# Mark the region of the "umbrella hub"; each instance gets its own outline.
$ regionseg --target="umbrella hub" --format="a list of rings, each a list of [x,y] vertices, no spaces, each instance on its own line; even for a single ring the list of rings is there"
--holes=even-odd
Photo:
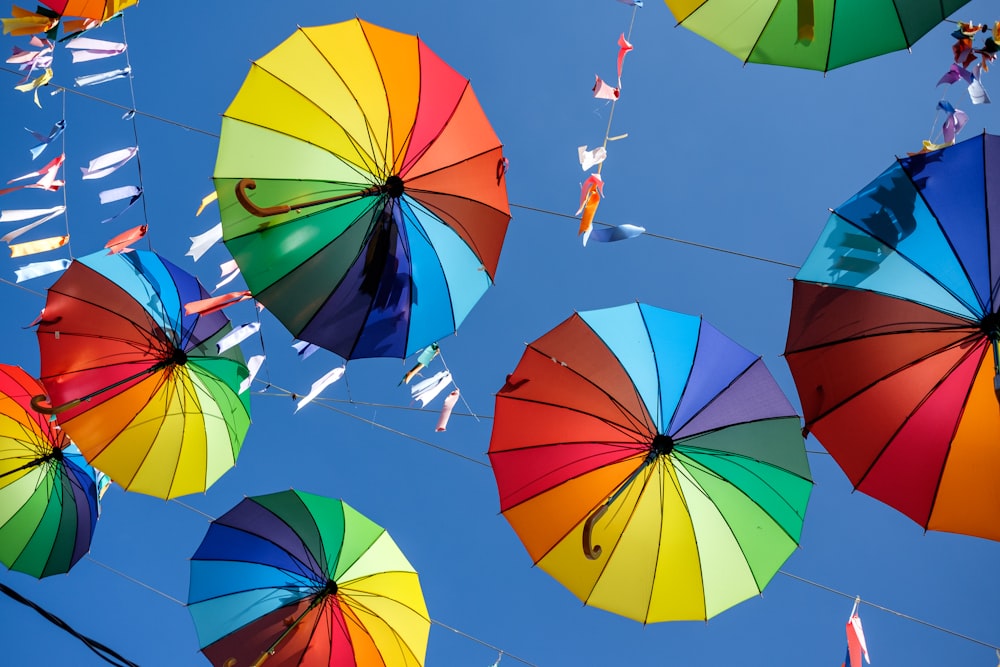
[[[164,362],[167,366],[183,365],[187,362],[188,358],[184,350],[174,347],[170,356]]]
[[[983,317],[979,323],[979,328],[991,341],[996,342],[1000,339],[1000,313],[996,312],[992,312]]]
[[[386,180],[384,187],[384,191],[389,197],[398,198],[402,196],[405,190],[405,185],[403,180],[397,175],[391,175]]]
[[[673,448],[675,443],[669,435],[661,434],[656,434],[651,443],[649,456],[652,458],[669,455]]]
[[[338,591],[338,585],[334,580],[330,579],[326,583],[322,590],[320,592],[320,596],[324,597],[336,595]]]

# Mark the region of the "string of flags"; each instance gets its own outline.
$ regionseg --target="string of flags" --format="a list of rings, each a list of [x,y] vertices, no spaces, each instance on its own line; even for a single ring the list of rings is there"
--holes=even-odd
[[[991,99],[982,82],[983,76],[1000,51],[1000,20],[990,28],[985,24],[978,24],[971,22],[959,22],[951,35],[955,40],[951,47],[952,59],[948,69],[937,82],[936,86],[949,86],[964,81],[972,105],[991,104]],[[968,114],[946,99],[948,88],[936,105],[934,127],[943,113],[944,119],[940,129],[940,139],[934,136],[923,141],[921,150],[911,155],[932,151],[954,144],[958,135],[968,122]],[[984,36],[981,45],[975,42],[980,35]]]
[[[601,145],[591,149],[585,144],[578,147],[578,157],[582,170],[586,172],[595,168],[582,183],[579,206],[575,214],[581,218],[578,233],[585,247],[590,239],[601,242],[611,242],[633,238],[643,233],[646,229],[633,225],[625,225],[594,231],[593,224],[599,204],[604,197],[604,188],[605,182],[602,175],[603,166],[608,156],[608,143],[628,137],[627,133],[615,136],[609,136],[615,107],[622,94],[622,74],[625,57],[634,47],[630,41],[632,24],[635,18],[636,10],[644,6],[640,0],[617,0],[634,8],[627,36],[623,31],[619,37],[617,43],[617,85],[611,85],[596,74],[592,90],[594,98],[606,100],[610,103],[609,120]]]

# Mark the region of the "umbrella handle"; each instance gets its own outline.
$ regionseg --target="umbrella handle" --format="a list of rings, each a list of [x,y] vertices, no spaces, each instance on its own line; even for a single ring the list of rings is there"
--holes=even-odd
[[[30,404],[33,410],[42,414],[51,415],[57,415],[80,404],[83,399],[75,399],[59,406],[43,405],[43,403],[48,402],[48,397],[43,394],[34,396],[30,399]]]
[[[249,178],[242,178],[235,187],[235,193],[238,200],[248,212],[257,217],[268,217],[287,213],[294,210],[352,199],[389,193],[391,197],[396,184],[376,185],[358,191],[329,197],[317,200],[292,204],[285,204],[269,207],[259,207],[250,200],[245,190],[255,190],[257,181]],[[402,185],[398,185],[401,193]]]
[[[583,527],[582,536],[583,550],[586,557],[591,560],[596,560],[601,556],[602,552],[601,546],[592,544],[592,534],[594,524],[608,511],[608,505],[604,504],[592,513],[587,519]]]
[[[258,217],[267,217],[287,213],[292,209],[287,205],[282,205],[270,207],[259,207],[250,200],[245,190],[252,190],[256,189],[256,184],[255,180],[248,178],[244,178],[239,181],[235,187],[235,193],[238,200],[245,209],[252,214]]]

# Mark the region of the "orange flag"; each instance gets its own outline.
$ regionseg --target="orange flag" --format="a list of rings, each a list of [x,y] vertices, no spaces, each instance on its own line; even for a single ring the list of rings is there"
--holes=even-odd
[[[109,249],[109,254],[115,254],[130,251],[130,245],[144,237],[148,229],[147,225],[140,225],[124,232],[114,237],[106,243],[105,248]]]
[[[185,304],[185,314],[195,314],[203,315],[212,313],[241,301],[252,298],[251,294],[249,290],[233,292],[218,296],[191,302]]]

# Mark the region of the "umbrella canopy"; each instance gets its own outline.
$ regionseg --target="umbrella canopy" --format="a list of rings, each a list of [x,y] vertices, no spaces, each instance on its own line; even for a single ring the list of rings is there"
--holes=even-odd
[[[65,16],[94,19],[100,21],[106,20],[123,10],[137,4],[139,0],[42,0],[40,1],[61,16]]]
[[[99,511],[96,473],[84,460],[79,451],[56,425],[30,407],[31,398],[43,390],[41,384],[19,367],[0,364],[0,559],[7,567],[39,578],[67,572],[89,550]]]
[[[239,266],[250,290],[295,336],[346,358],[404,357],[454,332],[493,280],[510,217],[502,147],[469,84],[417,38],[356,20],[320,27],[302,28],[255,63],[224,117],[214,179],[219,198],[225,243]]]
[[[266,658],[274,667],[418,667],[424,662],[430,623],[416,572],[387,532],[342,501],[292,490],[246,498],[223,516],[213,521],[191,561],[189,606],[204,654],[218,667],[234,665],[261,665]]]
[[[644,622],[706,619],[760,592],[797,545],[812,484],[798,417],[761,360],[701,319],[640,304],[577,313],[529,345],[498,396],[489,452],[499,491],[501,509],[536,563],[586,603]]]
[[[1000,334],[1000,297],[996,286],[1000,280],[1000,226],[1000,173],[994,168],[1000,158],[1000,137],[984,134],[946,148],[900,159],[832,213],[818,242],[795,278],[786,356],[800,396],[807,429],[824,445],[857,489],[896,508],[926,528],[1000,539],[1000,489],[995,480],[1000,471],[1000,403],[995,393],[1000,377],[996,351]]]
[[[125,489],[165,498],[204,491],[235,463],[250,421],[248,395],[238,391],[248,372],[238,347],[219,354],[216,343],[232,329],[227,317],[219,311],[205,315],[186,314],[184,304],[209,297],[197,279],[151,251],[137,251],[115,254],[103,251],[76,259],[50,289],[37,331],[41,360],[41,379],[53,407],[45,408],[36,399],[35,408],[58,414],[59,425],[70,435],[88,460]]]
[[[909,48],[921,37],[966,4],[967,0],[776,0],[749,3],[745,0],[665,0],[678,23],[721,47],[744,61],[825,71],[888,53]]]

